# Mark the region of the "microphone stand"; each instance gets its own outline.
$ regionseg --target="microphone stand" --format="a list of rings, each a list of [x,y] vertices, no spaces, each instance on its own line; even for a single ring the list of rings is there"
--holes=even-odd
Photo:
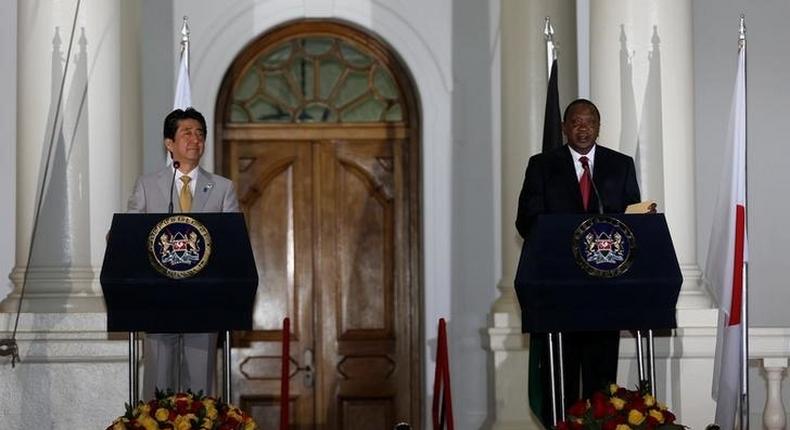
[[[179,332],[177,343],[177,379],[176,383],[177,391],[182,391],[182,385],[181,376],[183,356],[182,357],[183,345],[183,336]],[[168,207],[168,213],[173,214],[173,199],[175,184],[175,180],[176,174],[180,165],[179,161],[175,160],[173,162],[173,172],[170,190],[170,197]]]
[[[602,202],[601,196],[598,190],[593,177],[590,174],[590,182],[591,184],[597,200],[598,212],[599,216],[604,214],[603,200]]]
[[[168,213],[171,214],[173,213],[173,190],[175,185],[175,181],[176,173],[180,165],[179,161],[174,160],[172,166],[173,164],[173,173],[171,183],[170,192],[170,196],[168,208]]]

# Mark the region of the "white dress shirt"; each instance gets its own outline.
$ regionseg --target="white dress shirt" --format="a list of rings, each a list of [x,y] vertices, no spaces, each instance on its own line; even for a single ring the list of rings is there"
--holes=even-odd
[[[582,163],[578,160],[583,156],[587,157],[588,161],[588,165],[590,170],[590,175],[592,179],[594,168],[595,152],[597,144],[594,144],[588,153],[584,155],[577,153],[572,147],[568,146],[568,148],[573,158],[574,162],[575,171],[577,176],[577,181],[580,180],[583,173]]]
[[[176,173],[175,182],[176,188],[176,196],[180,195],[181,190],[183,186],[183,183],[181,179],[182,176],[189,176],[191,179],[189,183],[190,191],[193,197],[195,196],[196,185],[197,181],[198,173],[199,169],[195,166],[189,173],[185,174],[178,170]]]

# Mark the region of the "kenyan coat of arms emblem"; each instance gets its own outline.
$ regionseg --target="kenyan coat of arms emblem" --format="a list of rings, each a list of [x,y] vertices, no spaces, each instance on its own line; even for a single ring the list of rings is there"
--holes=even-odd
[[[626,272],[631,266],[636,248],[635,238],[629,227],[616,218],[604,216],[596,216],[586,220],[579,225],[573,234],[572,248],[575,259],[580,268],[590,275],[596,277],[611,278],[619,276]]]
[[[212,251],[212,243],[210,234],[203,224],[191,217],[184,215],[175,215],[160,221],[150,232],[148,238],[148,253],[150,262],[155,269],[167,277],[174,279],[184,279],[195,275],[201,271],[207,263]]]

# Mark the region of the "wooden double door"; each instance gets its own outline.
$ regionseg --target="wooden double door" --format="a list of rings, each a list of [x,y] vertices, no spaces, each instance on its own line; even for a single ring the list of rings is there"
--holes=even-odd
[[[302,126],[284,125],[278,128],[240,126],[223,130],[224,172],[234,180],[246,218],[260,278],[254,316],[254,331],[237,334],[234,339],[233,364],[234,401],[253,414],[263,428],[277,428],[279,412],[281,329],[284,316],[291,318],[290,369],[290,406],[292,429],[387,429],[404,420],[419,428],[421,396],[419,329],[417,177],[407,129],[395,127]]]

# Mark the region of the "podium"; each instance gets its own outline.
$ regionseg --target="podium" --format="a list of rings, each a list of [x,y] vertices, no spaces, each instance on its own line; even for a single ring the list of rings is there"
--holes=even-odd
[[[666,222],[663,214],[615,215],[571,214],[547,214],[538,216],[523,247],[514,284],[522,312],[522,328],[525,333],[547,333],[551,344],[554,333],[602,330],[636,330],[640,383],[645,381],[642,352],[642,330],[648,330],[649,378],[650,386],[654,393],[654,366],[652,330],[676,328],[675,308],[682,281],[682,276]],[[553,361],[553,350],[550,346],[550,361]],[[553,386],[556,378],[552,375],[551,380]]]
[[[243,215],[239,213],[186,213],[182,214],[115,214],[109,234],[100,279],[107,309],[107,330],[111,332],[124,331],[130,333],[130,403],[135,404],[137,399],[136,344],[134,333],[140,331],[158,333],[225,332],[223,383],[226,397],[230,398],[229,357],[229,331],[234,330],[251,330],[254,301],[258,283],[257,271]]]

